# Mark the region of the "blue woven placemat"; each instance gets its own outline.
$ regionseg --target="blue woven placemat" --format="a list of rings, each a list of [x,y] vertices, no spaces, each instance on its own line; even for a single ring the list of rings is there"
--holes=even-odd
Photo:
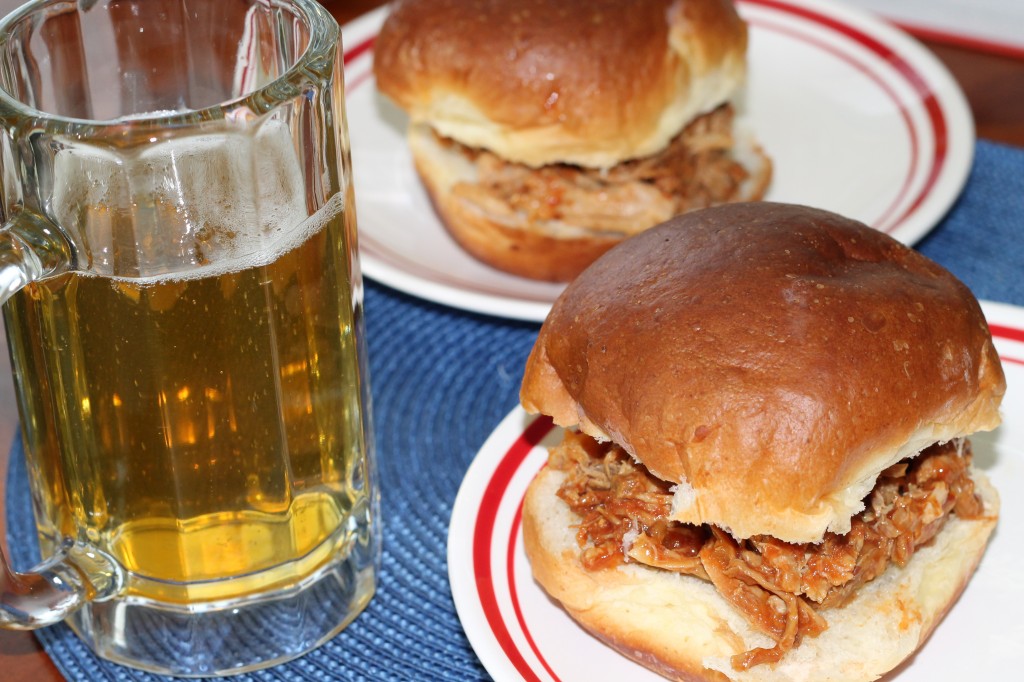
[[[445,551],[450,510],[463,475],[475,453],[504,415],[516,404],[521,371],[539,326],[468,313],[418,300],[373,283],[367,283],[366,308],[375,421],[385,529],[383,566],[379,591],[365,613],[337,637],[301,659],[268,670],[242,675],[232,679],[286,682],[294,680],[473,680],[488,678],[468,644],[455,613],[448,584]],[[948,267],[982,298],[1024,306],[1024,150],[980,141],[966,190],[942,223],[918,246],[924,253]],[[168,680],[97,659],[65,626],[56,626],[37,633],[45,649],[68,680]],[[20,568],[36,563],[35,541],[20,444],[15,444],[8,479],[7,515],[12,558]]]
[[[979,140],[970,175],[963,193],[942,222],[916,245],[921,252],[943,265],[969,286],[978,298],[1024,306],[1024,149]]]

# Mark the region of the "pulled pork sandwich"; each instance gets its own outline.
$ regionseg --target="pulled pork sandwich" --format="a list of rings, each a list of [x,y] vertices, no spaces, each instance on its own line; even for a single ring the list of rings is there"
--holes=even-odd
[[[972,468],[968,434],[996,427],[1006,382],[981,309],[969,290],[945,269],[883,234],[827,211],[781,204],[750,202],[691,212],[631,238],[603,256],[564,291],[543,325],[526,367],[520,400],[527,410],[549,415],[568,431],[527,493],[523,514],[524,542],[536,581],[584,627],[628,656],[669,677],[690,680],[873,680],[916,651],[967,583],[996,523],[999,499],[983,475]]]
[[[449,232],[470,254],[494,267],[533,279],[568,281],[606,250],[625,238],[687,210],[764,196],[772,164],[751,139],[734,131],[732,102],[745,80],[747,28],[728,0],[397,0],[376,39],[374,65],[378,89],[410,114],[408,138],[416,168]]]

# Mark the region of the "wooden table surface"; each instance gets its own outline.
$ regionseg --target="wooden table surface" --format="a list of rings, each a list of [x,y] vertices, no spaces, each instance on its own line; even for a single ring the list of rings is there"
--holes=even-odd
[[[964,90],[972,109],[979,138],[1020,146],[1024,146],[1024,59],[977,51],[948,43],[924,42],[944,62]],[[0,630],[0,678],[14,682],[56,682],[64,679],[31,633]],[[382,4],[381,0],[320,0],[342,24]],[[7,445],[13,435],[13,428],[6,426],[0,430],[0,500],[3,493],[7,462]],[[0,400],[12,401],[9,373],[4,369],[0,390]],[[0,10],[6,11],[21,4],[21,0],[1,0]],[[0,540],[6,540],[4,521],[0,512]],[[13,410],[13,404],[8,403],[8,409]]]

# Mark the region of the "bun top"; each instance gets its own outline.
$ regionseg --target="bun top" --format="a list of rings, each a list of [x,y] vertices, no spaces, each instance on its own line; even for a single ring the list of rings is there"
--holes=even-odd
[[[677,483],[672,518],[685,522],[718,524],[740,538],[763,533],[791,542],[819,541],[826,530],[845,533],[880,471],[932,444],[996,427],[1006,382],[983,315],[970,290],[942,267],[878,231],[826,211],[783,204],[746,202],[686,213],[623,242],[593,264],[563,292],[545,321],[527,363],[520,399],[527,410],[551,415],[559,426],[576,426],[596,438],[614,440],[660,478]]]
[[[443,135],[469,146],[487,148],[503,158],[533,166],[562,162],[602,168],[661,150],[691,119],[724,103],[738,88],[745,76],[746,26],[728,0],[397,0],[375,43],[375,73],[379,89],[408,111],[413,123],[427,123]]]

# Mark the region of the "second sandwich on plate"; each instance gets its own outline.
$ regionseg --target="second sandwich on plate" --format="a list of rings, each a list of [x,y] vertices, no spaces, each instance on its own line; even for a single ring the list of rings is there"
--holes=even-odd
[[[375,44],[374,68],[378,89],[410,114],[408,138],[416,168],[447,230],[468,253],[497,269],[533,279],[568,282],[610,247],[679,213],[708,206],[763,197],[771,177],[771,162],[749,133],[737,127],[735,105],[746,80],[747,27],[729,0],[481,0],[400,0],[394,4]]]

